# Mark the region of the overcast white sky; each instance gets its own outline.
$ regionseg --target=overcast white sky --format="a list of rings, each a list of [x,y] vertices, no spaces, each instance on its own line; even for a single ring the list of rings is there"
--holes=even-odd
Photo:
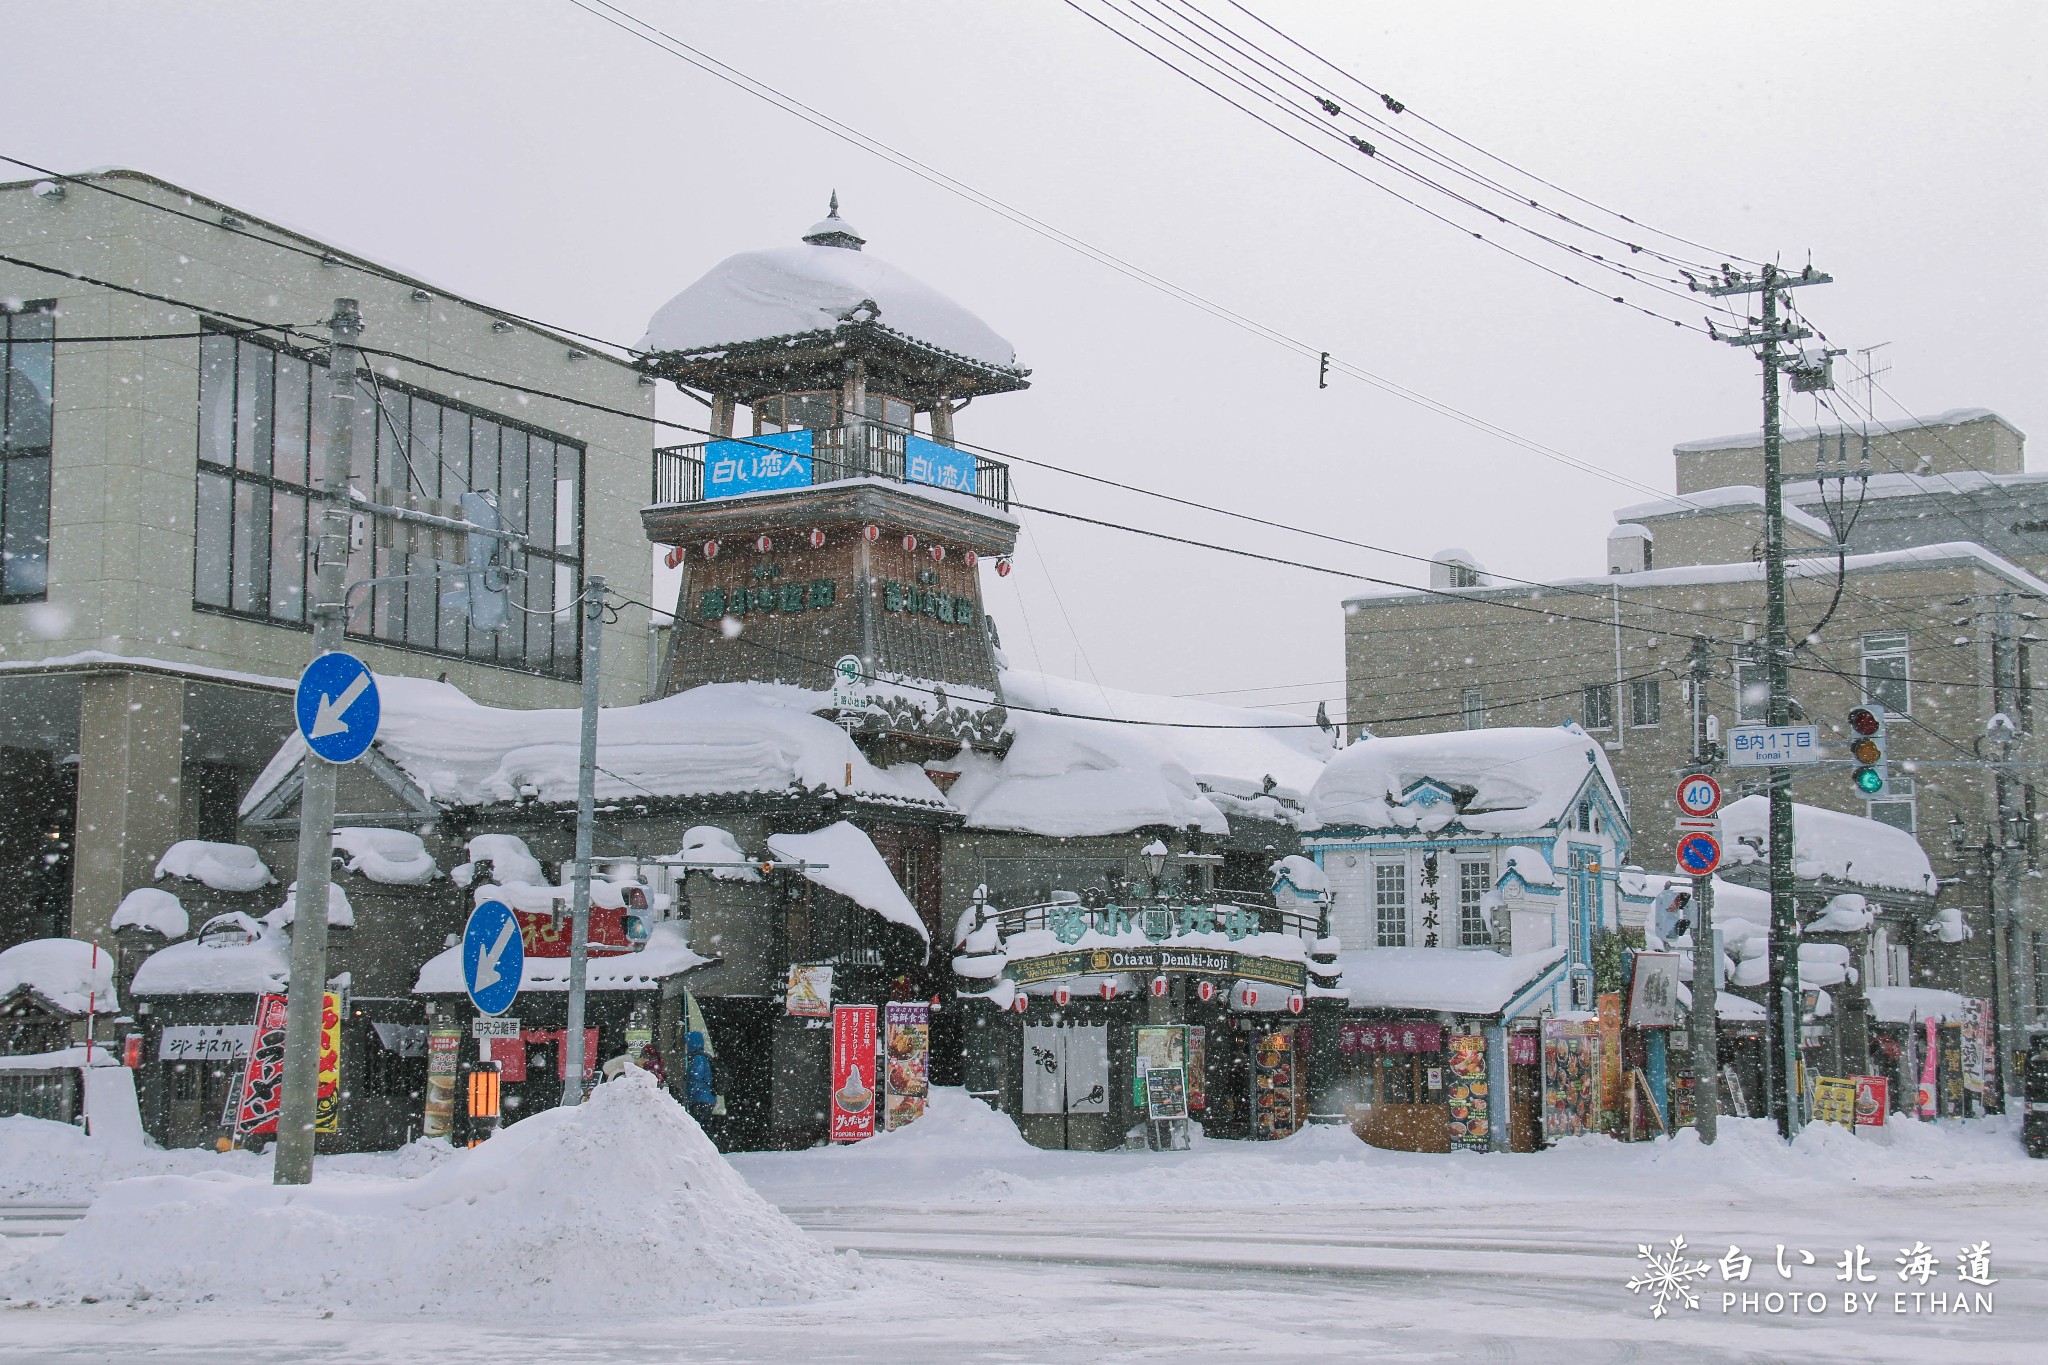
[[[560,0],[296,5],[9,3],[0,3],[8,60],[0,150],[64,169],[112,163],[141,168],[512,310],[630,343],[661,303],[730,252],[794,240],[835,189],[869,247],[971,307],[1014,342],[1035,383],[962,414],[962,438],[1413,554],[1467,546],[1490,568],[1529,577],[1598,573],[1612,508],[1644,498],[1638,489],[1569,469],[1349,379],[1318,392],[1314,364],[1131,281],[732,89]],[[1889,342],[1887,387],[1913,411],[1992,406],[2026,430],[2043,429],[2044,7],[2034,3],[1322,3],[1246,0],[1279,26],[1446,127],[1577,192],[1728,252],[1820,264],[1839,281],[1801,298],[1838,344]],[[1617,474],[1668,490],[1672,443],[1758,424],[1754,359],[1566,286],[1423,217],[1191,87],[1060,3],[618,1],[633,11],[859,129],[1131,261],[1385,377]],[[988,589],[1012,661],[1124,687],[1294,703],[1342,699],[1341,580],[1029,516],[1016,574]],[[1016,477],[1021,499],[1382,577],[1416,582],[1415,563],[1194,514],[1025,468]],[[1199,3],[1242,27],[1226,0]],[[1695,322],[1702,308],[1658,298]]]

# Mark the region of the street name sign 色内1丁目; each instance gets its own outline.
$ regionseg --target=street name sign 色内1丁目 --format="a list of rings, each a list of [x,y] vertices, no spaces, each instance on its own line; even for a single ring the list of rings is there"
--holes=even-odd
[[[343,651],[330,651],[313,658],[302,674],[295,696],[295,712],[299,731],[314,755],[336,764],[352,762],[366,752],[375,738],[382,710],[374,678],[366,663]]]
[[[1677,862],[1681,871],[1689,875],[1702,876],[1711,874],[1718,866],[1721,854],[1720,842],[1711,835],[1700,832],[1686,833],[1679,841],[1677,848]]]
[[[1681,819],[1710,817],[1718,810],[1722,799],[1722,791],[1717,781],[1707,774],[1691,774],[1681,779],[1677,789],[1677,803]]]
[[[461,947],[465,989],[478,1011],[486,1016],[501,1016],[513,1003],[522,983],[525,953],[516,916],[504,903],[488,899],[477,906],[469,917]]]
[[[1807,724],[1786,726],[1741,726],[1728,730],[1728,762],[1735,766],[1786,766],[1815,763],[1821,760],[1818,726]]]

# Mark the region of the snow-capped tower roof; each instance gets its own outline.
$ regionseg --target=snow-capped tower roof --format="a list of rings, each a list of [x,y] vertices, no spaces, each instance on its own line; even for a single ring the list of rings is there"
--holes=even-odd
[[[795,244],[739,253],[727,258],[656,311],[637,349],[647,354],[646,367],[679,383],[746,401],[762,395],[839,386],[848,359],[861,358],[882,390],[917,402],[927,396],[960,398],[1027,387],[1029,371],[1017,366],[1015,348],[975,314],[897,267],[863,251],[867,239],[839,214],[835,192],[828,214]]]

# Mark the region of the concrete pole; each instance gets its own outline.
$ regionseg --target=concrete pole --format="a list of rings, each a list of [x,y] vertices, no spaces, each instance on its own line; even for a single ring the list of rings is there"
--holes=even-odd
[[[1696,1131],[1702,1143],[1711,1144],[1717,1139],[1719,1098],[1718,1003],[1720,976],[1720,941],[1713,928],[1714,891],[1712,875],[1693,877],[1692,916],[1693,967],[1691,1016],[1689,1022]],[[1694,762],[1696,771],[1707,771],[1711,757],[1707,742],[1704,688],[1709,666],[1709,644],[1704,636],[1695,636],[1691,664],[1691,686]]]
[[[590,893],[594,816],[594,787],[599,716],[601,643],[607,584],[603,575],[586,578],[584,594],[578,605],[584,616],[581,734],[579,750],[578,795],[571,917],[570,971],[564,1048],[565,1074],[562,1104],[568,1106],[580,1105],[586,1061],[584,1030],[586,995]]]
[[[284,1064],[273,1179],[276,1184],[310,1184],[313,1169],[321,1015],[326,983],[327,918],[337,766],[309,752],[305,755],[297,863],[296,913],[292,933]],[[349,551],[348,477],[351,469],[359,355],[354,345],[363,327],[355,299],[336,299],[331,327],[329,430],[320,484],[312,621],[312,658],[343,647],[346,629],[345,576]]]

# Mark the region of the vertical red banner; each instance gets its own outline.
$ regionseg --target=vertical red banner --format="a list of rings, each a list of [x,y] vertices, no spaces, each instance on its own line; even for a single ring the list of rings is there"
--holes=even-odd
[[[873,1005],[834,1006],[833,1013],[829,1140],[833,1142],[854,1142],[872,1136],[875,1130],[878,1009]]]
[[[233,1094],[229,1123],[235,1139],[276,1133],[281,1092],[286,1018],[286,997],[281,994],[267,994],[259,997],[251,1046],[242,1083]]]

